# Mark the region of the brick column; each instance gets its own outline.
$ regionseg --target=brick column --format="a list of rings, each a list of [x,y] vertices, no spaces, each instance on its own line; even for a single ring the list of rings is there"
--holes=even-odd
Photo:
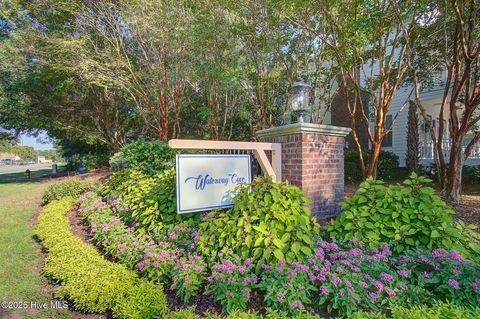
[[[300,187],[311,200],[310,207],[313,215],[323,219],[341,213],[338,203],[344,199],[344,137],[350,133],[349,128],[307,123],[296,123],[294,124],[257,131],[257,137],[264,142],[282,143],[282,180],[287,180],[293,185]]]

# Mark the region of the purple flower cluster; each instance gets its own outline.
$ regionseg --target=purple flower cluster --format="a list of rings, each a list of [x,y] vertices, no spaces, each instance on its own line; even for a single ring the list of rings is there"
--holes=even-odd
[[[411,283],[417,286],[422,286],[436,298],[474,306],[479,306],[480,291],[479,287],[480,279],[480,264],[470,260],[465,259],[461,254],[454,250],[449,251],[443,248],[439,248],[429,252],[424,252],[420,251],[400,256],[391,260],[391,263],[394,267],[399,268],[398,273],[402,276],[409,279]],[[409,275],[409,270],[416,270],[412,271]]]
[[[303,309],[305,304],[311,304],[314,294],[317,290],[313,283],[314,277],[310,269],[309,265],[298,262],[292,262],[288,263],[283,260],[279,260],[274,268],[268,265],[262,265],[261,282],[258,287],[265,292],[265,301],[268,306],[276,310],[284,311],[292,314],[296,314]],[[323,294],[325,291],[321,289]]]
[[[402,295],[402,288],[406,286],[405,274],[402,270],[398,273],[389,262],[392,254],[388,244],[383,243],[378,248],[366,249],[364,243],[353,238],[347,244],[340,244],[334,238],[331,242],[319,240],[313,250],[314,254],[308,257],[308,263],[303,266],[302,270],[307,273],[310,284],[319,289],[319,304],[327,303],[332,307],[348,313],[360,308],[378,309],[384,299],[397,298]]]
[[[206,271],[206,265],[202,258],[195,253],[188,253],[186,257],[179,258],[175,263],[172,273],[172,285],[171,287],[177,291],[177,295],[186,303],[192,296],[196,295],[204,280]]]
[[[207,282],[206,291],[214,296],[215,300],[221,303],[224,310],[229,311],[239,309],[244,309],[249,300],[250,300],[253,289],[257,286],[258,278],[254,271],[254,267],[252,262],[249,258],[242,263],[239,257],[232,259],[227,259],[213,264],[211,276],[207,277],[206,282]]]
[[[166,234],[160,233],[160,237],[164,240],[168,241],[172,247],[185,250],[187,252],[193,252],[196,250],[198,242],[200,238],[200,234],[191,223],[186,222],[180,225],[175,225],[171,228],[167,229]]]

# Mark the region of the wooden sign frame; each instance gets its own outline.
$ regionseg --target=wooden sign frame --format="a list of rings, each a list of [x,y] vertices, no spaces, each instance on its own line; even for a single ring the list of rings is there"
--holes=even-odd
[[[281,147],[281,143],[248,142],[226,141],[198,140],[175,139],[171,139],[168,144],[172,149],[193,149],[216,150],[247,150],[253,152],[263,171],[270,176],[271,176],[274,181],[281,181],[282,176]],[[272,151],[272,163],[269,161],[265,151]]]

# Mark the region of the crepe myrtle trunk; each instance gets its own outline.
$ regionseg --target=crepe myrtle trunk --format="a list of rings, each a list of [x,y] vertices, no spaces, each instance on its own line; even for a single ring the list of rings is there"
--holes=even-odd
[[[371,177],[375,179],[377,178],[377,174],[378,162],[380,154],[381,148],[381,141],[372,145],[372,148],[369,154],[368,161],[368,165],[366,171],[366,177]]]
[[[447,183],[445,189],[444,194],[446,201],[456,204],[460,202],[461,196],[462,172],[464,161],[464,157],[462,149],[463,141],[463,137],[458,139],[453,139],[450,152],[450,159],[449,166],[447,174]]]

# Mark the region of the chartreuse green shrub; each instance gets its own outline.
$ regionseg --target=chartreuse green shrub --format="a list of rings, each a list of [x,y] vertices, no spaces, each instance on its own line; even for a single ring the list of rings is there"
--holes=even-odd
[[[65,215],[75,202],[72,198],[67,197],[60,200],[52,202],[45,207],[39,217],[36,233],[43,243],[48,252],[45,264],[44,273],[61,285],[57,292],[60,296],[71,300],[77,309],[88,312],[104,312],[111,311],[116,318],[140,319],[161,316],[166,310],[166,301],[161,287],[142,279],[139,279],[135,273],[129,270],[124,266],[107,261],[98,253],[94,247],[84,243],[81,239],[71,233],[69,223]]]
[[[195,309],[192,307],[172,312],[163,318],[168,319],[202,319],[200,318],[209,319],[290,319],[292,318],[291,314],[274,311],[270,309],[267,309],[266,313],[263,315],[253,311],[246,312],[240,311],[233,311],[223,316],[219,315],[211,314],[206,314],[205,316],[201,317],[195,313]],[[321,317],[319,316],[306,313],[302,313],[295,316],[294,318],[299,319],[321,319]]]
[[[78,178],[68,178],[56,183],[55,183],[48,187],[43,196],[43,203],[46,204],[54,200],[57,200],[69,196],[73,197],[77,197],[88,190],[90,186],[88,181],[81,180]]]
[[[119,152],[114,155],[110,160],[111,166],[115,171],[120,161],[122,162],[125,168],[131,168],[147,175],[152,176],[166,169],[172,168],[174,163],[175,153],[168,145],[163,142],[157,140],[153,141],[137,140],[121,148]]]
[[[377,245],[382,242],[395,242],[394,248],[397,252],[401,252],[408,248],[418,247],[432,249],[440,247],[450,250],[454,249],[464,254],[474,254],[478,256],[480,252],[479,234],[472,230],[475,226],[466,226],[454,222],[452,217],[453,211],[440,197],[434,194],[434,189],[425,185],[431,181],[426,178],[413,174],[401,185],[384,186],[381,181],[369,179],[362,183],[354,196],[341,204],[343,213],[325,228],[330,235],[339,238],[357,238],[373,246]]]
[[[389,314],[379,313],[355,312],[347,318],[351,319],[476,319],[480,318],[480,308],[467,308],[446,303],[440,302],[436,302],[430,306],[416,306],[409,308],[396,305],[391,306]]]
[[[225,252],[232,251],[243,259],[252,258],[256,264],[258,269],[262,264],[274,264],[279,260],[288,260],[292,259],[301,260],[312,253],[312,234],[318,232],[318,226],[315,222],[310,220],[310,211],[307,205],[308,201],[300,189],[285,182],[273,182],[267,177],[261,177],[254,180],[251,186],[245,185],[240,188],[233,200],[233,208],[226,211],[217,211],[209,214],[200,222],[199,227],[201,234],[199,245],[205,256],[210,256],[222,251]]]

